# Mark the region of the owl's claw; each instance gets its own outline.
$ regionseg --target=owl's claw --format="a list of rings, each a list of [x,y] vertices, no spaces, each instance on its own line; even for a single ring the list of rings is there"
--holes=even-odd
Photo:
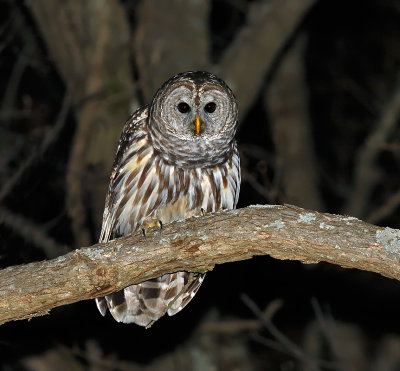
[[[155,219],[147,219],[149,220],[145,220],[142,225],[141,228],[144,237],[145,235],[146,237],[147,230],[153,227],[158,227],[161,233],[161,231],[163,226],[161,220]]]
[[[202,207],[201,209],[201,213],[203,217],[205,215],[205,211]]]

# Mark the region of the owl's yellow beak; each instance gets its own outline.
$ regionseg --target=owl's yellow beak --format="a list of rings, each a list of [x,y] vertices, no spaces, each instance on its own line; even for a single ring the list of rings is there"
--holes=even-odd
[[[200,131],[200,129],[201,124],[199,116],[196,115],[195,125],[196,127],[196,131],[198,135]]]

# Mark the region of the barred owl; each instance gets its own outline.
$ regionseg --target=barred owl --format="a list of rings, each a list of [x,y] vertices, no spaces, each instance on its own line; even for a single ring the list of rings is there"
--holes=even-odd
[[[207,72],[185,72],[177,75],[165,82],[155,95],[150,105],[139,109],[128,119],[122,133],[112,171],[108,193],[106,199],[100,242],[104,242],[155,225],[160,225],[208,212],[235,208],[238,200],[240,185],[240,160],[234,136],[237,128],[237,104],[233,93],[222,80]],[[147,326],[165,314],[174,315],[186,306],[196,293],[204,278],[204,274],[190,274],[186,272],[177,272],[131,286],[96,300],[99,311],[104,315],[108,308],[116,321]]]

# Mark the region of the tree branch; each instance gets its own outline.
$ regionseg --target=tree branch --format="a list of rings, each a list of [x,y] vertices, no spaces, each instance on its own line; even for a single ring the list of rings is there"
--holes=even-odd
[[[351,217],[306,211],[295,206],[254,206],[236,210],[216,213],[169,224],[161,231],[150,232],[144,237],[138,233],[109,242],[77,250],[52,260],[11,267],[0,270],[0,324],[13,320],[28,318],[44,314],[55,307],[104,295],[133,284],[176,271],[204,272],[213,269],[216,264],[244,260],[260,255],[269,255],[278,259],[300,260],[305,263],[314,263],[325,261],[341,266],[379,273],[387,277],[400,280],[400,231],[389,228],[383,229]]]

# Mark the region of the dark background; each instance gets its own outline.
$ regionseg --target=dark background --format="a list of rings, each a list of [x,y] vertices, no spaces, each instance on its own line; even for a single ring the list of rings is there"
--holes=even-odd
[[[241,151],[243,179],[239,207],[260,203],[289,203],[315,210],[354,216],[375,224],[397,228],[400,222],[400,130],[399,126],[400,104],[399,64],[400,60],[400,2],[395,0],[369,1],[290,0],[120,1],[37,0],[27,1],[0,0],[0,263],[2,267],[55,257],[69,250],[97,242],[109,173],[122,127],[130,112],[149,102],[161,83],[176,73],[188,70],[210,70],[226,80],[237,96],[241,115],[237,139]],[[371,273],[343,269],[329,264],[308,265],[259,257],[250,261],[218,266],[208,276],[193,302],[176,316],[161,319],[150,330],[117,323],[108,315],[103,319],[92,300],[52,310],[48,316],[4,324],[0,329],[0,363],[3,370],[116,370],[400,370],[400,283]],[[270,313],[279,334],[262,324],[240,295],[245,294],[261,309]]]

